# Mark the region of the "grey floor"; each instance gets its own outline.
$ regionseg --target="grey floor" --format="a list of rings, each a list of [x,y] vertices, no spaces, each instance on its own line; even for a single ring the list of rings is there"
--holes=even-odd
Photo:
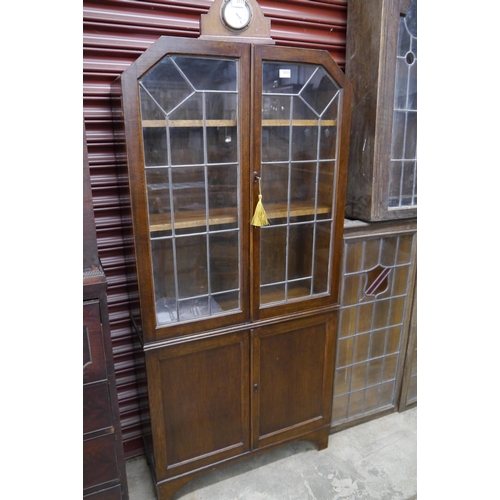
[[[359,500],[412,500],[417,498],[417,407],[401,413],[394,413],[331,435],[328,448],[318,452],[310,442],[293,443],[252,458],[207,473],[191,481],[174,496],[174,500],[333,500],[341,499]],[[153,485],[146,461],[142,456],[127,461],[127,472],[130,500],[152,500],[156,498]]]

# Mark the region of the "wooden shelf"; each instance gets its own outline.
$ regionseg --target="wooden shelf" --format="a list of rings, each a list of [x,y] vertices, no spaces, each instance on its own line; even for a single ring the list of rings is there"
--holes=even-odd
[[[175,223],[176,229],[182,229],[206,226],[206,212],[203,210],[187,210],[175,213]],[[229,224],[237,222],[237,207],[229,207],[227,208],[219,208],[210,210],[209,217],[209,225]],[[160,214],[150,214],[150,232],[168,231],[172,230],[172,225],[170,213],[162,213]],[[310,215],[314,214],[314,205],[309,202],[300,202],[291,204],[290,211],[290,217],[297,217]],[[287,203],[271,204],[265,205],[266,212],[269,219],[278,219],[287,217],[288,213]],[[317,214],[327,214],[331,212],[331,207],[327,206],[318,206]]]
[[[312,126],[317,127],[320,123],[322,127],[328,126],[336,126],[337,122],[336,120],[292,120],[292,126],[300,127],[301,126],[305,127]],[[262,120],[262,127],[286,127],[290,126],[290,121],[285,119],[279,120],[269,119]]]
[[[174,128],[181,128],[179,127],[192,128],[203,127],[203,120],[169,120],[169,127]],[[235,127],[237,124],[237,120],[206,120],[206,127]],[[143,128],[157,128],[166,127],[166,120],[143,120],[142,123]]]
[[[292,126],[304,127],[312,126],[317,127],[320,123],[322,127],[328,126],[337,126],[337,120],[292,120]],[[169,120],[169,127],[174,128],[179,128],[183,127],[188,128],[198,128],[203,127],[203,120]],[[206,127],[235,127],[237,124],[237,120],[206,120]],[[262,127],[286,127],[290,126],[290,121],[285,119],[279,119],[273,120],[270,119],[266,120],[262,120]],[[143,128],[162,128],[166,127],[166,120],[143,120],[142,123]]]
[[[175,213],[175,223],[176,229],[180,229],[196,227],[202,227],[206,226],[206,212],[203,210],[187,210]],[[219,208],[210,210],[209,217],[209,225],[226,224],[236,223],[237,219],[237,210],[235,206],[228,208]],[[150,232],[165,231],[171,231],[172,225],[170,213],[163,213],[161,214],[150,214]]]
[[[283,293],[269,290],[266,286],[261,289],[261,304],[266,305],[276,303],[280,303],[284,302]],[[300,286],[298,287],[290,287],[291,284],[289,282],[288,296],[288,300],[293,300],[312,296],[311,295],[311,291],[309,287]]]
[[[314,214],[314,205],[310,202],[292,202],[290,208],[290,217],[299,217]],[[272,204],[264,205],[268,218],[273,219],[285,218],[288,214],[288,208],[286,203],[281,203],[279,204]],[[317,214],[325,214],[331,212],[331,207],[327,206],[318,206]]]

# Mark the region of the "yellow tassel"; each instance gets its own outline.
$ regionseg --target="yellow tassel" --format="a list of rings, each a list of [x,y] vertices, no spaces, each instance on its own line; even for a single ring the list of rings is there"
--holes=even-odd
[[[271,223],[268,221],[266,213],[262,203],[261,184],[261,179],[259,176],[259,191],[258,200],[253,217],[251,221],[251,225],[259,227],[262,226],[266,226]]]

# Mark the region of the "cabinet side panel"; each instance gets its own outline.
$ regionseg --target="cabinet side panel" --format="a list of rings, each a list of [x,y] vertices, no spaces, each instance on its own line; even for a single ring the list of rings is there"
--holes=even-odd
[[[127,154],[125,131],[125,124],[122,103],[123,96],[122,85],[122,78],[118,78],[111,86],[111,96],[112,106],[114,140],[120,201],[120,207],[121,227],[123,239],[123,248],[125,263],[129,309],[135,331],[140,336],[142,342],[142,324],[141,319],[138,286],[136,258],[132,220],[131,201],[129,179],[129,168]]]

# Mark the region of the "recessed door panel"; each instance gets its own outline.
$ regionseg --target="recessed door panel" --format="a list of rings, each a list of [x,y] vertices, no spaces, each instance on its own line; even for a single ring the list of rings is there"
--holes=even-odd
[[[312,430],[328,423],[331,406],[329,402],[332,388],[330,372],[333,370],[334,336],[333,322],[335,313],[330,314],[256,329],[253,334],[253,432],[253,447],[266,446]]]
[[[154,447],[157,458],[156,471],[158,479],[165,478],[243,453],[249,447],[248,414],[249,375],[248,370],[248,333],[239,333],[160,349],[151,353],[147,362],[152,395],[151,400],[152,425],[156,429]]]

